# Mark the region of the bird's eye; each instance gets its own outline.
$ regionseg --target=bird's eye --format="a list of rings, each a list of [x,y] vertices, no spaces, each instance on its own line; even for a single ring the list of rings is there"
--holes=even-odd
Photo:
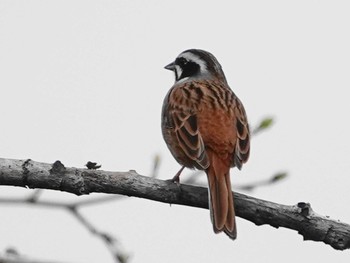
[[[177,62],[178,65],[183,66],[187,64],[188,62],[185,58],[181,57],[182,58],[178,58],[176,62]]]

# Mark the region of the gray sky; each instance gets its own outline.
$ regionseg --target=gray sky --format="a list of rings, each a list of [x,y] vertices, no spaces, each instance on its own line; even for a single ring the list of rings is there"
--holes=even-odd
[[[182,51],[189,48],[200,48],[212,52],[221,63],[231,87],[243,102],[252,126],[265,116],[275,116],[276,124],[270,131],[253,138],[251,159],[240,173],[237,169],[231,171],[233,184],[241,184],[264,179],[279,171],[288,171],[290,176],[286,181],[248,194],[274,202],[291,205],[301,201],[310,202],[317,213],[350,223],[350,169],[349,80],[350,64],[350,3],[345,1],[216,1],[211,3],[204,1],[8,1],[0,0],[0,59],[1,119],[0,140],[1,158],[29,159],[51,163],[58,159],[67,166],[82,167],[88,159],[102,163],[104,170],[119,171],[134,169],[140,174],[149,175],[155,154],[159,154],[162,159],[160,170],[161,178],[168,179],[176,173],[179,166],[167,150],[160,133],[160,112],[164,96],[174,81],[174,75],[162,68]],[[224,235],[213,234],[208,210],[175,206],[134,198],[126,199],[84,209],[84,215],[103,230],[114,234],[132,256],[131,263],[146,262],[288,262],[316,260],[320,262],[349,262],[349,252],[338,252],[322,243],[306,242],[294,231],[256,225],[238,218],[238,239],[234,243]],[[70,216],[61,211],[5,206],[1,205],[0,251],[11,245],[28,255],[72,262],[113,262],[109,254],[99,240],[95,239]],[[47,200],[75,200],[79,198],[68,194],[48,191],[42,197]],[[0,196],[25,196],[29,191],[10,187],[0,187]]]

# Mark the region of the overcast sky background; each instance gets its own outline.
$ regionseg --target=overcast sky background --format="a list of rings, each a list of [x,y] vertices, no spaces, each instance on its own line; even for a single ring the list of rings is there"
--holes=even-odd
[[[212,52],[222,65],[231,87],[243,102],[252,127],[265,116],[273,116],[277,122],[272,129],[255,137],[252,142],[251,158],[241,172],[236,169],[231,171],[233,184],[242,184],[264,179],[279,171],[288,171],[288,179],[273,186],[260,188],[248,195],[291,206],[301,201],[309,202],[317,213],[350,223],[350,126],[349,122],[350,58],[350,1],[212,1],[120,1],[0,1],[0,79],[1,103],[0,156],[4,158],[25,159],[51,163],[59,159],[67,166],[82,167],[89,159],[103,164],[103,170],[118,171],[134,170],[143,175],[150,175],[154,155],[161,155],[160,178],[169,179],[180,168],[167,149],[160,132],[160,114],[163,98],[174,81],[174,76],[163,68],[185,49],[200,48]],[[350,262],[349,251],[339,252],[322,243],[304,241],[295,231],[255,225],[238,217],[238,238],[234,243],[223,234],[218,236],[213,233],[207,210],[165,204],[136,198],[125,199],[83,209],[82,213],[101,229],[116,236],[132,257],[131,263],[152,262],[297,262]],[[114,262],[100,240],[93,238],[74,218],[62,211],[0,204],[0,254],[11,245],[27,256],[70,262]],[[77,196],[48,190],[43,196],[43,200],[80,200]],[[1,186],[0,197],[26,196],[30,190]]]

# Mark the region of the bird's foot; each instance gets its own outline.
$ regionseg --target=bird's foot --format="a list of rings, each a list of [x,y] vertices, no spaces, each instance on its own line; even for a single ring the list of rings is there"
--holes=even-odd
[[[186,166],[182,166],[181,168],[175,175],[172,179],[166,180],[176,184],[178,186],[180,186],[180,176],[185,167]]]

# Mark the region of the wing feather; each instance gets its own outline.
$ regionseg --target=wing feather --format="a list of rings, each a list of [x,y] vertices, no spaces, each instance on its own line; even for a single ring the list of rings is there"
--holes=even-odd
[[[188,157],[197,163],[202,169],[206,169],[209,165],[209,161],[206,153],[204,143],[199,131],[198,128],[196,115],[188,113],[187,115],[183,112],[177,111],[173,111],[171,115],[175,125],[175,133],[177,137],[180,146],[186,155]]]
[[[242,104],[238,98],[236,98],[236,105],[234,113],[235,113],[236,120],[237,136],[237,140],[236,147],[234,155],[234,163],[237,168],[241,170],[243,163],[247,162],[250,152],[250,133],[249,126],[246,115],[245,111]]]

